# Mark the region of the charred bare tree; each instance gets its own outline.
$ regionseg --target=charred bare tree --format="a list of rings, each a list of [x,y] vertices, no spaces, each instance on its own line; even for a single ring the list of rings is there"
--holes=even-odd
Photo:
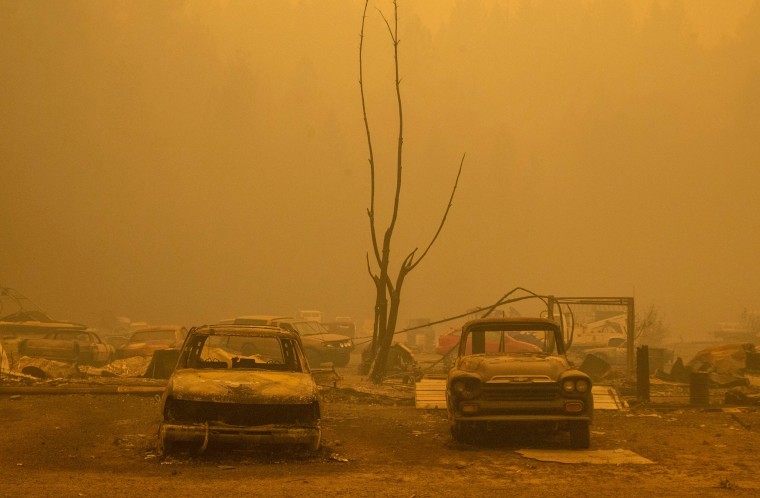
[[[361,28],[359,52],[359,81],[363,116],[367,139],[371,182],[370,205],[367,211],[369,221],[375,269],[368,252],[367,257],[367,267],[374,284],[376,293],[375,302],[373,340],[371,346],[371,355],[372,361],[368,377],[375,383],[381,383],[385,375],[389,351],[395,331],[401,299],[401,293],[406,277],[425,257],[441,232],[451,207],[461,173],[464,160],[462,155],[457,174],[448,203],[435,233],[423,252],[418,255],[418,248],[413,249],[403,260],[395,275],[391,275],[391,247],[395,228],[399,212],[399,203],[402,184],[403,148],[404,124],[399,72],[398,3],[394,0],[393,27],[385,16],[381,14],[386,25],[393,45],[396,96],[398,113],[398,137],[397,144],[394,198],[392,212],[389,222],[382,235],[382,242],[378,238],[379,231],[376,216],[376,167],[370,126],[367,113],[363,77],[363,54],[366,19],[369,0],[365,0]]]

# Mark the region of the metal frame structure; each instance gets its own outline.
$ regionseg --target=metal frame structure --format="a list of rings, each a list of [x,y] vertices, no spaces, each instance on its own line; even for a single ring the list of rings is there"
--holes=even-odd
[[[556,305],[562,313],[561,305],[601,305],[624,306],[626,309],[626,338],[627,346],[626,357],[627,375],[630,377],[635,370],[635,309],[633,297],[563,297],[547,296],[548,302],[548,312],[550,317],[553,317],[553,310]]]

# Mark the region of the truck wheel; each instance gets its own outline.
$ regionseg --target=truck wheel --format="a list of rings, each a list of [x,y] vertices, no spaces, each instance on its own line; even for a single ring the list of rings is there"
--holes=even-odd
[[[451,423],[451,431],[452,439],[457,442],[464,443],[468,442],[467,429],[468,429],[464,423],[455,421]]]
[[[570,444],[573,449],[588,449],[590,445],[590,433],[589,422],[585,421],[570,421],[569,426]]]

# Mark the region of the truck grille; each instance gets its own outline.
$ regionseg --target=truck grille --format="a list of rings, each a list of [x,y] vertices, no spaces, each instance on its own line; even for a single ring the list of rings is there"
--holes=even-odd
[[[166,418],[171,421],[184,422],[215,422],[244,427],[274,424],[295,425],[311,425],[320,419],[319,408],[317,404],[260,404],[256,405],[207,402],[171,399],[167,401]]]
[[[484,384],[482,388],[483,395],[483,399],[487,401],[514,401],[519,402],[542,401],[553,401],[557,399],[559,395],[559,385],[555,383],[498,383],[494,384]]]

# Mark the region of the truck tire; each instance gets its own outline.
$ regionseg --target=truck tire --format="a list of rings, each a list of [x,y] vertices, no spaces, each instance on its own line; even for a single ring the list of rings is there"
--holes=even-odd
[[[588,421],[570,421],[569,426],[570,444],[573,449],[588,449],[590,445],[590,429]]]

